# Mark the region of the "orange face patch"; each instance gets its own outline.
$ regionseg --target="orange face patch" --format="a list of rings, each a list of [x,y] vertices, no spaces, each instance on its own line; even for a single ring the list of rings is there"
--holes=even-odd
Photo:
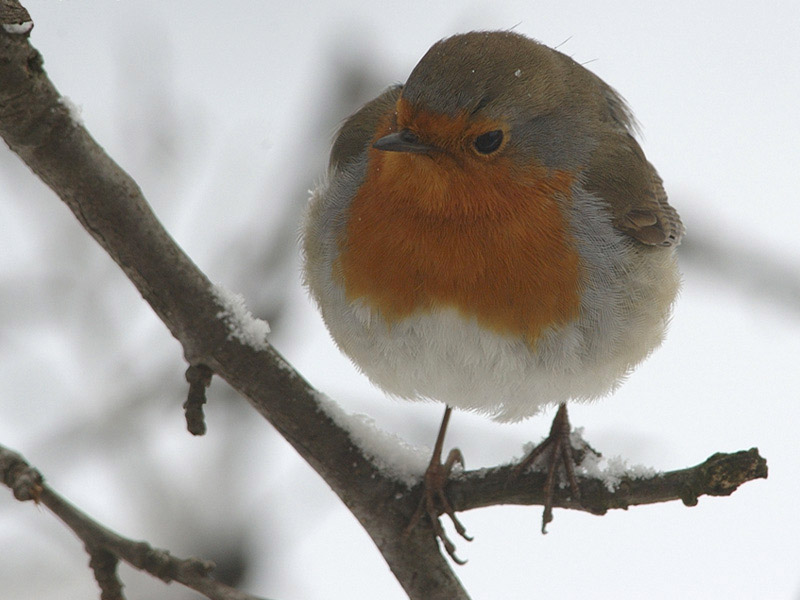
[[[569,174],[537,166],[521,169],[502,155],[489,161],[470,152],[467,145],[473,126],[442,115],[416,114],[413,121],[427,132],[436,132],[436,140],[422,139],[443,149],[428,155],[370,150],[366,177],[351,204],[348,221],[342,237],[336,277],[341,277],[349,301],[362,300],[390,323],[438,308],[451,307],[497,333],[520,335],[533,344],[545,328],[575,319],[579,309],[579,258],[566,228],[557,197],[566,205],[573,180]],[[388,117],[375,139],[395,130]],[[473,125],[477,135],[486,124]]]

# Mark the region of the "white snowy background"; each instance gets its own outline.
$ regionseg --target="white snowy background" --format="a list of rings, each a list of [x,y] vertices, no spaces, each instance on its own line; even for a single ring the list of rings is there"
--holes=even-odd
[[[520,1],[516,2],[317,2],[25,0],[35,22],[32,38],[56,87],[79,106],[89,131],[138,182],[168,230],[211,279],[245,296],[253,312],[270,320],[272,342],[312,383],[351,412],[362,412],[415,445],[432,445],[442,407],[387,400],[338,353],[300,285],[296,230],[307,192],[324,170],[330,139],[341,120],[390,83],[402,81],[432,42],[457,31],[513,27],[583,62],[627,97],[643,127],[643,144],[689,230],[681,255],[684,285],[667,341],[611,399],[570,410],[573,422],[602,453],[665,470],[697,464],[714,452],[758,447],[769,462],[770,478],[746,484],[730,498],[702,498],[694,509],[673,503],[596,516],[558,510],[546,536],[539,534],[540,508],[502,507],[466,512],[461,518],[476,541],[457,544],[468,564],[455,570],[475,599],[580,598],[800,598],[800,167],[800,55],[798,3]],[[218,381],[211,387],[207,436],[195,439],[186,432],[181,407],[185,393],[181,349],[115,265],[87,235],[64,205],[3,145],[0,161],[0,442],[25,454],[67,498],[122,534],[186,555],[212,558],[245,590],[273,599],[400,599],[405,596],[365,533],[325,484],[249,406]],[[83,600],[99,596],[80,543],[48,511],[17,502],[0,489],[0,598]],[[548,431],[552,411],[517,425],[499,425],[475,415],[455,414],[447,441],[462,448],[469,468],[507,462]],[[198,595],[122,569],[130,599],[189,599]]]

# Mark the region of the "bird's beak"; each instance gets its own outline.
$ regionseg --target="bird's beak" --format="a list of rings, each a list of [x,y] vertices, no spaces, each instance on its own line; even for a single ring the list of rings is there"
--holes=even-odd
[[[421,154],[428,154],[434,147],[422,143],[414,133],[404,128],[403,130],[381,137],[373,143],[373,148],[383,151],[400,152],[405,152]]]

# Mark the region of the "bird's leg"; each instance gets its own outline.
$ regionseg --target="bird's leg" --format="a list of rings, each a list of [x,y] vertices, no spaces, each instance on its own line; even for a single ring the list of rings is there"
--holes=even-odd
[[[568,482],[574,499],[580,502],[580,492],[575,473],[576,463],[570,439],[571,428],[567,412],[566,404],[561,404],[553,421],[548,437],[528,454],[513,470],[511,477],[516,477],[532,464],[535,460],[545,452],[549,453],[547,460],[547,474],[544,489],[544,508],[542,520],[542,533],[546,533],[546,527],[553,519],[553,498],[557,469],[559,462],[563,464],[566,472]]]
[[[445,493],[445,488],[450,474],[455,464],[464,465],[463,454],[456,448],[451,450],[444,465],[441,460],[445,435],[452,409],[447,405],[433,451],[430,463],[424,475],[422,498],[403,535],[408,535],[425,513],[430,519],[435,535],[442,543],[449,556],[458,564],[466,563],[455,555],[455,545],[448,537],[439,518],[440,514],[445,513],[450,517],[458,534],[468,541],[473,539],[467,535],[465,528],[458,519]]]

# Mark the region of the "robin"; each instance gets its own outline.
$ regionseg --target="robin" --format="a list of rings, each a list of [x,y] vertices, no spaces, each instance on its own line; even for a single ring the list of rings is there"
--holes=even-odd
[[[578,499],[566,401],[590,401],[608,394],[662,341],[680,281],[674,250],[684,233],[680,217],[668,203],[661,179],[634,138],[634,118],[622,97],[601,79],[565,55],[513,31],[463,33],[439,41],[422,57],[404,85],[392,86],[345,121],[333,143],[327,177],[312,194],[304,223],[304,279],[336,344],[378,386],[394,397],[443,401],[445,413],[424,483],[424,495],[409,528],[428,513],[436,535],[455,560],[454,548],[437,516],[447,512],[461,535],[469,539],[443,492],[452,466],[464,460],[455,448],[442,465],[442,447],[452,408],[476,411],[506,423],[530,417],[549,405],[560,405],[549,436],[516,469],[526,468],[538,455],[549,455],[543,528],[551,518],[555,469],[564,463],[572,494]]]

